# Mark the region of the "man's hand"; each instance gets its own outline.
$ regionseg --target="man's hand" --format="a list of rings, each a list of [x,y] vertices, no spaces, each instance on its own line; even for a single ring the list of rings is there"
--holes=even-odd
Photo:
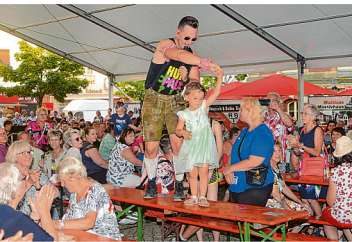
[[[181,77],[182,80],[184,81],[188,79],[188,72],[186,67],[184,66],[180,66],[179,69]]]

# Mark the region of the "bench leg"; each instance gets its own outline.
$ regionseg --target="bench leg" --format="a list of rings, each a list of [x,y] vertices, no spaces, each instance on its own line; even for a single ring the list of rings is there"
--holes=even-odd
[[[138,219],[137,236],[137,240],[139,241],[143,241],[143,208],[141,207],[137,207]]]
[[[248,222],[244,222],[244,241],[249,241],[251,240],[250,229],[250,224]]]

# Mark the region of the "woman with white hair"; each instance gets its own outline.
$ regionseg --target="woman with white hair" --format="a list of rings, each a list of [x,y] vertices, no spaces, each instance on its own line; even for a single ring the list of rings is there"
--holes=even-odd
[[[289,141],[292,148],[297,149],[293,153],[291,157],[291,162],[294,168],[298,170],[300,162],[298,155],[302,156],[317,157],[321,156],[323,151],[324,133],[321,127],[317,123],[316,121],[320,113],[315,105],[309,104],[305,104],[304,106],[302,118],[304,125],[300,132],[299,137],[289,137]],[[313,185],[304,184],[299,186],[299,191],[301,196],[304,200],[308,201],[314,212],[316,216],[320,217],[322,212],[318,199],[324,197],[326,193],[327,189],[321,189],[319,197],[317,194],[319,194],[317,186]]]
[[[15,164],[5,162],[5,163],[0,164],[0,228],[4,230],[0,232],[0,236],[11,241],[13,240],[16,234],[18,238],[18,231],[22,231],[25,236],[20,238],[20,241],[31,241],[30,238],[33,237],[33,241],[53,241],[53,238],[57,238],[57,234],[50,216],[50,208],[40,207],[41,220],[42,228],[37,223],[27,216],[20,212],[15,210],[11,205],[12,201],[16,196],[16,193],[25,186],[26,181],[20,181],[22,176]],[[43,198],[43,192],[40,197]]]
[[[122,236],[119,230],[117,220],[114,211],[114,207],[109,196],[102,185],[92,180],[87,178],[87,172],[83,163],[74,157],[67,157],[59,163],[58,172],[61,185],[67,189],[70,193],[69,206],[61,221],[55,221],[56,227],[59,229],[69,229],[88,230],[99,235],[121,240]]]
[[[82,157],[80,151],[81,148],[83,144],[80,131],[76,129],[69,129],[69,130],[65,132],[63,136],[64,144],[64,150],[65,148],[64,156],[67,157],[74,157],[79,160],[82,161]]]
[[[29,216],[32,210],[29,203],[29,199],[34,197],[35,192],[39,190],[43,185],[47,184],[49,180],[47,176],[40,170],[30,170],[31,165],[33,160],[32,151],[31,145],[26,141],[15,141],[9,148],[5,158],[6,162],[15,164],[20,172],[20,179],[24,181],[24,185],[23,189],[19,189],[14,200],[12,201],[12,205],[19,210],[25,214]]]
[[[251,98],[245,98],[241,100],[240,111],[240,120],[248,124],[249,128],[244,128],[241,132],[234,145],[233,145],[231,157],[231,165],[224,168],[223,172],[227,181],[230,185],[229,189],[230,193],[230,201],[235,203],[265,206],[271,194],[273,186],[274,178],[273,172],[270,163],[274,148],[274,140],[272,132],[264,123],[264,111],[257,99]],[[260,167],[262,167],[261,177],[260,181],[253,180],[251,169]]]

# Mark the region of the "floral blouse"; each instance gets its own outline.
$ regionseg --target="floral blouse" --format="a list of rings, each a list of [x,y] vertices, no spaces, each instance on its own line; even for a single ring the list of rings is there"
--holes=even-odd
[[[103,236],[119,240],[124,236],[120,233],[116,216],[114,212],[114,207],[111,201],[109,196],[106,191],[102,185],[98,183],[94,183],[90,188],[85,198],[77,202],[76,193],[71,193],[69,202],[69,206],[64,216],[63,215],[63,220],[77,219],[85,217],[90,211],[97,212],[97,215],[94,227],[88,231],[102,236]]]
[[[338,166],[333,170],[333,174],[331,178],[336,186],[336,199],[334,204],[331,210],[331,214],[338,222],[343,223],[352,224],[352,178],[351,180],[352,174],[352,166],[348,164],[343,164]]]
[[[110,156],[108,169],[107,176],[107,181],[112,184],[118,186],[122,185],[123,181],[126,177],[134,172],[134,166],[133,164],[122,157],[122,151],[127,148],[128,148],[128,146],[117,142],[113,148]]]

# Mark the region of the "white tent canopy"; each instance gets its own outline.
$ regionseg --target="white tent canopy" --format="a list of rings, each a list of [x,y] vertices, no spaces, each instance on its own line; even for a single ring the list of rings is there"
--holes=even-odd
[[[240,15],[254,24],[259,34],[268,35],[306,59],[306,68],[344,66],[352,65],[352,5],[271,5],[124,5],[1,5],[0,10],[0,29],[74,60],[105,74],[117,76],[117,80],[144,76],[148,68],[152,55],[151,51],[158,40],[174,36],[177,23],[184,15],[191,15],[197,17],[200,22],[200,37],[193,47],[200,56],[210,57],[225,68],[226,73],[273,71],[297,68],[296,60],[240,24],[230,16],[218,9],[223,8]]]
[[[63,110],[66,112],[71,111],[75,114],[76,113],[82,113],[79,115],[83,115],[84,120],[93,121],[94,118],[96,114],[96,111],[99,110],[104,118],[107,114],[107,111],[109,107],[109,101],[107,100],[72,100]]]

